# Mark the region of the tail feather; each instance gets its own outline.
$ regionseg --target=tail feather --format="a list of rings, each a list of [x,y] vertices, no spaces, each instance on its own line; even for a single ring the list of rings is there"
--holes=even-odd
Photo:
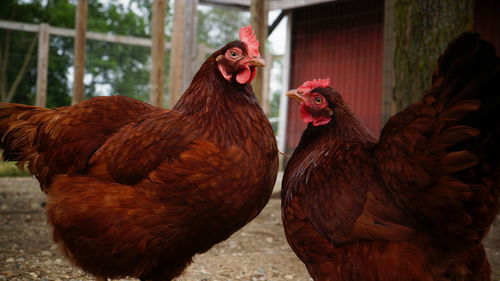
[[[6,161],[17,161],[18,168],[23,168],[26,162],[36,159],[36,151],[33,146],[37,133],[37,122],[32,119],[37,119],[38,115],[43,114],[49,111],[48,109],[32,106],[8,103],[0,103],[0,148],[3,149],[3,159]]]
[[[72,106],[49,109],[26,105],[7,103],[0,103],[0,146],[3,150],[3,159],[11,161],[17,161],[20,168],[27,166],[31,174],[38,179],[43,190],[48,187],[56,175],[84,173],[88,168],[88,162],[97,149],[106,142],[108,138],[127,124],[134,122],[141,116],[161,109],[130,98],[117,96],[97,97]]]
[[[458,245],[475,244],[485,236],[499,209],[498,203],[500,187],[500,128],[500,61],[492,44],[480,38],[479,34],[467,32],[463,34],[449,44],[446,50],[439,60],[438,68],[433,76],[434,83],[432,89],[424,100],[430,100],[441,112],[438,121],[438,129],[432,137],[430,149],[435,155],[441,155],[442,177],[434,187],[427,191],[426,198],[427,205],[424,211],[434,222],[438,229],[437,235],[443,237],[444,243]]]

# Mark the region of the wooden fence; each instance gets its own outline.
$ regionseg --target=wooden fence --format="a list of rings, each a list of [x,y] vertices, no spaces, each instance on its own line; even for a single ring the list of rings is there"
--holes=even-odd
[[[38,47],[37,70],[36,101],[36,105],[45,107],[47,90],[47,78],[49,51],[49,36],[54,35],[66,37],[75,37],[76,33],[74,29],[61,28],[51,26],[45,23],[39,24],[33,24],[9,21],[4,20],[0,20],[0,28],[29,32],[38,33]],[[106,42],[148,47],[152,48],[152,41],[150,38],[146,38],[108,34],[95,32],[86,32],[86,38],[90,40],[94,40]],[[165,43],[164,49],[169,49],[171,44]]]

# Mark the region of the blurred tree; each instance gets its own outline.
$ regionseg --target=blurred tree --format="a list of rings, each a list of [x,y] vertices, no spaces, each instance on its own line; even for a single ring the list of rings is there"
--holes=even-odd
[[[34,33],[0,29],[0,43],[0,96],[3,102],[15,102],[33,104],[35,96],[36,74],[36,47],[37,37]],[[44,22],[62,27],[70,27],[73,23],[74,7],[65,1],[48,1],[44,7],[40,1],[30,1],[3,0],[0,18],[13,21],[39,23]],[[70,59],[71,39],[50,37],[50,43],[52,47],[49,52],[50,59],[48,80],[50,95],[47,103],[52,106],[64,105],[69,103],[68,84],[66,72],[71,63]]]
[[[101,42],[89,40],[86,47],[87,51],[86,72],[86,97],[91,97],[97,94],[109,93],[126,95],[143,100],[147,100],[149,88],[149,48]],[[36,34],[31,33],[0,29],[0,38],[6,38],[0,41],[0,98],[4,101],[10,101],[30,104],[34,103],[36,79]],[[150,2],[145,0],[130,0],[127,7],[117,0],[110,0],[103,3],[97,0],[89,0],[89,9],[88,30],[99,32],[142,37],[149,37],[150,31],[149,23],[150,13]],[[68,0],[3,0],[0,18],[15,21],[34,23],[47,23],[54,27],[74,28],[74,22],[75,2]],[[47,104],[49,108],[70,104],[71,83],[69,72],[72,66],[73,44],[73,38],[62,37],[51,35],[50,40]]]
[[[108,93],[124,95],[145,101],[149,98],[149,65],[150,49],[146,47],[87,40],[86,83],[85,94],[88,99],[98,94]],[[146,1],[130,1],[127,6],[116,0],[110,0],[105,3],[90,0],[89,5],[88,30],[98,32],[140,37],[150,37],[150,4]]]
[[[197,40],[199,44],[204,44],[209,47],[218,49],[220,48],[229,42],[238,39],[239,29],[244,26],[248,25],[250,21],[250,17],[248,12],[242,11],[237,9],[225,8],[217,6],[210,7],[205,5],[203,9],[198,9],[198,19],[197,30],[198,36]]]
[[[444,0],[440,1],[428,0],[417,1],[409,0],[395,0],[395,27],[396,43],[394,73],[395,71],[395,85],[393,96],[396,112],[404,108],[410,104],[420,99],[424,91],[430,87],[432,72],[435,68],[438,55],[443,52],[449,41],[464,31],[472,28],[473,6],[473,0],[458,1],[454,0]]]
[[[149,79],[150,49],[146,47],[125,45],[91,40],[87,40],[85,91],[86,98],[103,94],[120,94],[147,101],[149,94]],[[0,29],[0,46],[0,98],[4,101],[9,101],[30,104],[34,103],[36,92],[36,49],[37,35],[32,33]],[[111,0],[104,1],[89,0],[88,31],[143,37],[150,37],[151,0],[131,0],[127,1]],[[0,19],[32,23],[47,23],[55,27],[74,28],[75,0],[2,0],[2,9],[0,9]],[[47,104],[48,108],[68,105],[70,101],[73,58],[73,38],[50,35],[50,41]],[[239,27],[249,24],[249,13],[239,10],[205,6],[198,12],[198,42],[212,48],[219,48],[228,42],[238,38]],[[168,5],[165,33],[168,42],[172,31],[172,5]],[[168,70],[169,52],[165,56],[166,71]],[[168,77],[164,80],[168,82]]]

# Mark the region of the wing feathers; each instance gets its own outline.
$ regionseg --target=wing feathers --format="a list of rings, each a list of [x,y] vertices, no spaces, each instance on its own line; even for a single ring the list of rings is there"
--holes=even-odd
[[[477,100],[466,100],[458,103],[451,108],[445,111],[440,117],[440,122],[451,122],[458,121],[464,118],[469,114],[474,111],[478,111],[481,106],[481,102]]]
[[[469,151],[464,150],[460,151],[452,152],[443,157],[441,161],[441,164],[445,173],[451,174],[471,167],[477,164],[479,160],[477,156]]]
[[[433,147],[435,152],[439,151],[439,152],[443,151],[448,147],[457,143],[474,138],[479,136],[481,132],[480,129],[464,125],[458,125],[450,127],[444,131],[437,137],[432,140],[430,147]]]

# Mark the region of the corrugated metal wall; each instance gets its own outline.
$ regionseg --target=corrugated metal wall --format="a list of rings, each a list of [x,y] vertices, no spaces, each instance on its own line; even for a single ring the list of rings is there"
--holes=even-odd
[[[340,1],[294,10],[292,19],[291,89],[299,86],[305,81],[320,78],[330,77],[332,86],[338,90],[364,125],[377,135],[380,129],[381,115],[382,74],[383,52],[383,23],[384,1],[379,0]],[[297,145],[305,126],[299,116],[298,104],[293,101],[289,103],[287,137],[287,151],[293,150]]]

